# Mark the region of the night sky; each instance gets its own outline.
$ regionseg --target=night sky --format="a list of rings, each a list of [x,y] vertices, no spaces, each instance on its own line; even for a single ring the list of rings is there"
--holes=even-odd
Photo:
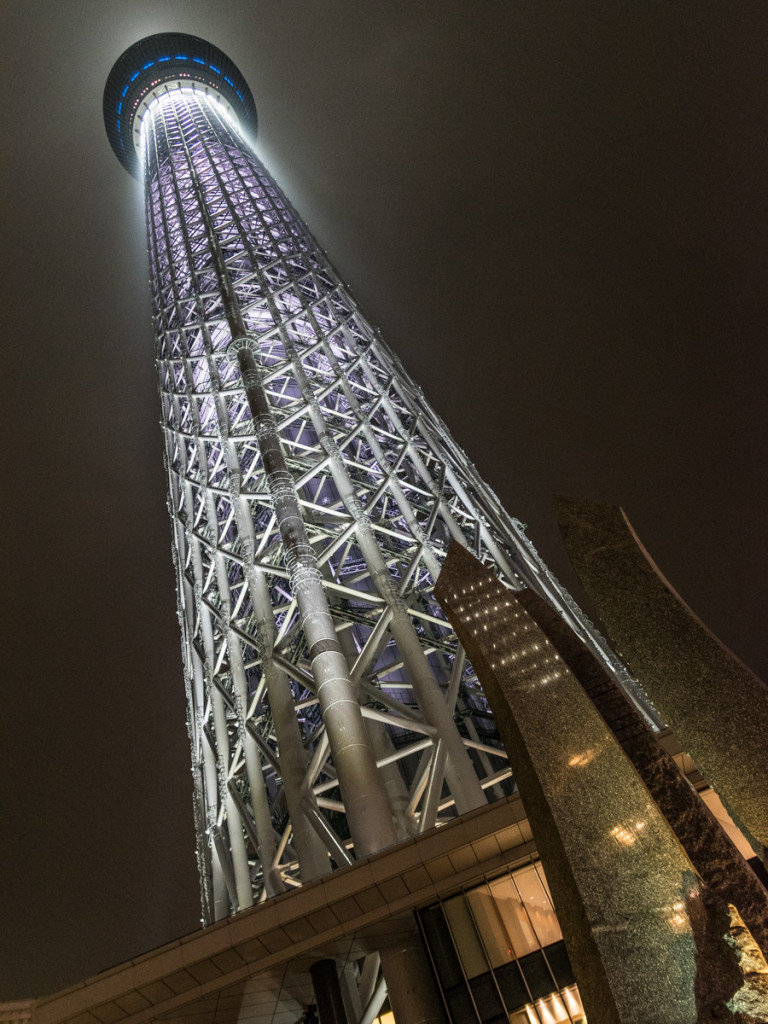
[[[102,92],[110,67],[125,48],[148,33],[176,30],[206,37],[234,59],[250,83],[260,115],[259,153],[300,210],[357,297],[511,513],[523,520],[546,562],[580,598],[557,534],[550,496],[560,493],[621,504],[661,568],[700,617],[764,679],[768,674],[766,633],[766,315],[768,311],[768,4],[760,2],[473,0],[135,2],[0,0],[2,190],[2,316],[3,642],[0,999],[48,993],[198,927],[199,912],[183,690],[150,321],[141,190],[109,149],[102,121]]]

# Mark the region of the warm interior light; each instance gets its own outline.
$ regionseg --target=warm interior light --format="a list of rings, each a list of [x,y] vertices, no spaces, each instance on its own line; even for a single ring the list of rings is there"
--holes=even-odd
[[[577,987],[575,985],[565,989],[561,993],[568,1010],[572,1017],[576,1018],[584,1014],[583,1007]]]

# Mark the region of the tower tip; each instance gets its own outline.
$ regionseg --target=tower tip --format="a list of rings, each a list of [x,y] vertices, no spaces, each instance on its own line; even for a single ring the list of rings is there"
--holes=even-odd
[[[159,91],[187,86],[213,92],[228,106],[239,122],[254,137],[257,130],[257,110],[247,82],[233,61],[211,43],[191,35],[170,32],[153,35],[136,42],[119,57],[108,76],[103,99],[103,112],[108,139],[117,158],[134,177],[139,177],[140,169],[136,145],[138,140],[137,123],[150,97]]]

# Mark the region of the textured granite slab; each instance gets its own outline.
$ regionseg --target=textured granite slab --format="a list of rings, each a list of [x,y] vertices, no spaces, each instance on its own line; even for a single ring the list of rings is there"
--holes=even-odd
[[[545,870],[590,1024],[692,1024],[697,1018],[695,989],[697,948],[690,908],[700,900],[700,879],[624,752],[584,691],[542,631],[493,573],[455,543],[450,549],[434,591],[467,652],[486,693],[518,784]]]
[[[580,683],[630,759],[697,870],[710,889],[725,902],[735,906],[764,955],[768,955],[768,892],[733,844],[713,814],[679,770],[673,758],[664,750],[642,718],[603,667],[552,607],[533,591],[527,589],[515,593],[516,598],[541,628]]]
[[[621,508],[558,497],[556,502],[559,524],[568,554],[613,644],[685,749],[765,863],[768,844],[768,688],[704,626],[676,593],[642,545]]]

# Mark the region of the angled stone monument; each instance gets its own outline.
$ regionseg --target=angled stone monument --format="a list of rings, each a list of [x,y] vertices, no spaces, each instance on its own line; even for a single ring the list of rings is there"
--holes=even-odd
[[[768,844],[768,688],[716,638],[686,605],[659,570],[639,540],[621,508],[558,497],[556,503],[559,525],[568,554],[618,654],[622,657],[677,738],[721,800],[764,863]]]
[[[735,906],[764,955],[768,957],[768,891],[736,848],[716,817],[679,770],[672,756],[665,751],[651,730],[595,657],[579,639],[556,611],[532,590],[526,589],[515,593],[515,597],[545,633],[571,671],[575,675],[634,766],[701,877],[722,900]]]
[[[454,542],[434,591],[466,650],[482,684],[510,760],[549,881],[555,906],[590,1024],[700,1024],[722,1020],[753,1024],[768,1020],[765,961],[733,909],[715,898],[703,883],[628,758],[571,671],[533,619],[491,570]],[[744,935],[741,947],[732,942],[737,933]]]

